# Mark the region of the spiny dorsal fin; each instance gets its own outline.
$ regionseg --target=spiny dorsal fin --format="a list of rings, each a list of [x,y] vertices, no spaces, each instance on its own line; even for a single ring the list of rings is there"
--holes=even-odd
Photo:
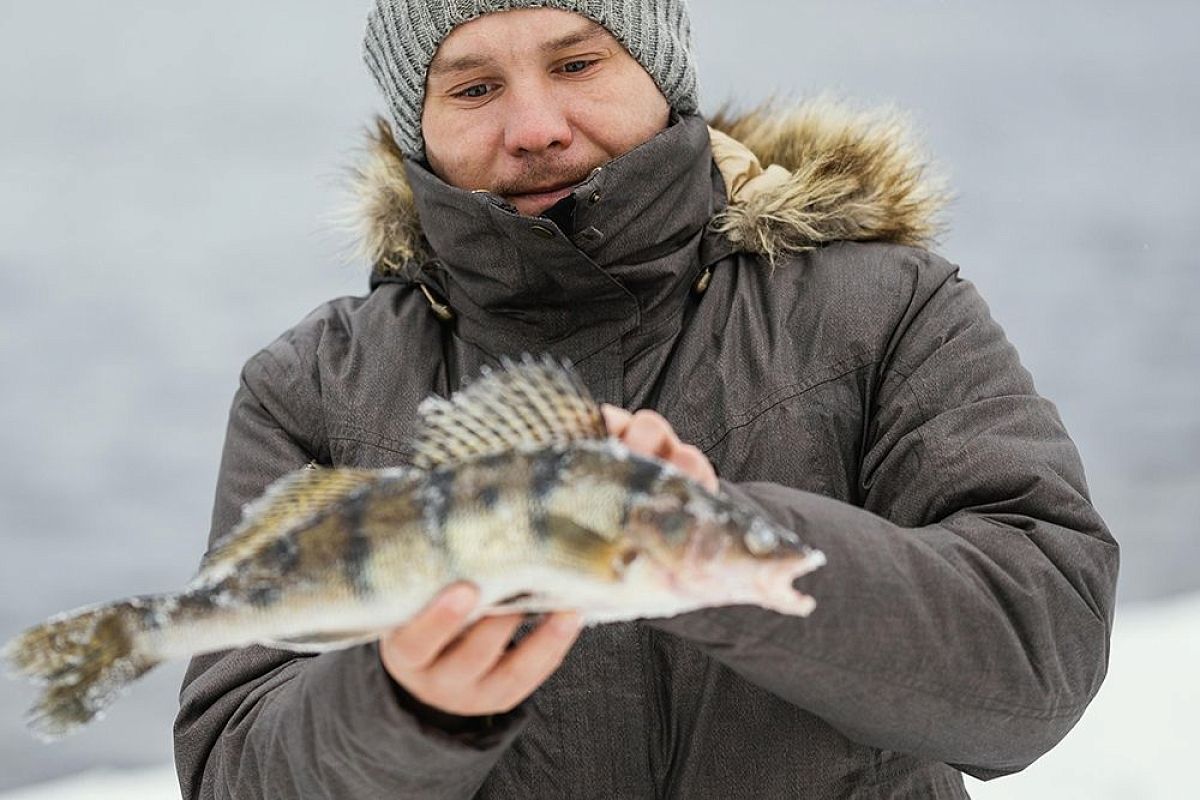
[[[481,378],[449,399],[434,396],[423,401],[418,410],[418,432],[412,444],[413,462],[419,468],[428,470],[520,448],[532,448],[583,440],[602,440],[608,435],[599,406],[569,363],[546,356],[538,360],[526,354],[519,363],[505,358],[500,371],[482,370]]]
[[[310,519],[319,512],[349,497],[359,490],[387,478],[403,474],[400,470],[326,469],[310,466],[286,475],[271,484],[259,498],[244,507],[242,520],[234,530],[214,544],[202,562],[198,578],[212,577],[213,572],[236,564],[279,538],[297,525]]]

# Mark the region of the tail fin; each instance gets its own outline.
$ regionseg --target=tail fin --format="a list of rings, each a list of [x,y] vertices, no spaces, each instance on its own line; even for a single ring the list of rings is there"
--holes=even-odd
[[[156,602],[154,598],[139,598],[65,613],[28,630],[5,645],[3,655],[18,673],[45,687],[37,703],[30,710],[27,721],[34,734],[43,740],[52,741],[68,734],[94,719],[133,681],[158,664],[159,660],[143,652],[144,633],[153,627],[152,615]]]

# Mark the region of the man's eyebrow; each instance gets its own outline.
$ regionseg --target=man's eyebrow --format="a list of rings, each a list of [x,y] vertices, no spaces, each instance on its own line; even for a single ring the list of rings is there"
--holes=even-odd
[[[435,58],[431,63],[428,70],[429,76],[439,76],[452,73],[463,72],[490,66],[494,63],[493,59],[478,54],[471,54],[450,58]],[[607,30],[597,23],[592,23],[584,28],[554,40],[542,44],[539,49],[544,53],[551,53],[591,41],[606,34]]]
[[[435,58],[431,64],[428,71],[430,76],[461,72],[485,67],[493,64],[492,59],[478,55],[466,55],[448,59],[442,58]]]
[[[545,53],[550,53],[589,42],[606,34],[607,30],[597,23],[593,22],[587,26],[575,32],[542,44],[540,49]]]

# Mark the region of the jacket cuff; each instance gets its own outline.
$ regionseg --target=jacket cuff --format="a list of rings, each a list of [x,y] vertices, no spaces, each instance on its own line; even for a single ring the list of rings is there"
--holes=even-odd
[[[310,709],[310,724],[317,729],[316,742],[338,743],[353,741],[355,761],[369,760],[394,775],[398,785],[415,788],[442,789],[459,786],[477,788],[524,726],[526,715],[521,706],[508,713],[487,718],[460,718],[451,723],[449,714],[439,718],[434,714],[419,715],[417,706],[405,707],[397,696],[397,686],[381,664],[377,643],[319,655],[304,672],[304,705]]]
[[[521,705],[504,714],[476,716],[462,716],[446,712],[426,704],[409,692],[384,670],[385,677],[392,688],[395,699],[400,709],[410,715],[426,733],[434,737],[442,737],[475,749],[484,750],[503,743],[513,726],[521,724],[526,717]]]

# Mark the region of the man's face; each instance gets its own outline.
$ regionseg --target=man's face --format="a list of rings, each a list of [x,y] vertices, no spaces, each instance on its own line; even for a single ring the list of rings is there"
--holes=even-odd
[[[668,125],[669,105],[651,77],[607,30],[580,15],[556,9],[535,8],[488,14],[458,27],[444,40],[429,67],[422,121],[427,157],[434,172],[450,185],[469,190],[483,189],[504,197],[522,214],[535,216],[570,194],[571,188],[586,179],[594,169],[644,143]]]

